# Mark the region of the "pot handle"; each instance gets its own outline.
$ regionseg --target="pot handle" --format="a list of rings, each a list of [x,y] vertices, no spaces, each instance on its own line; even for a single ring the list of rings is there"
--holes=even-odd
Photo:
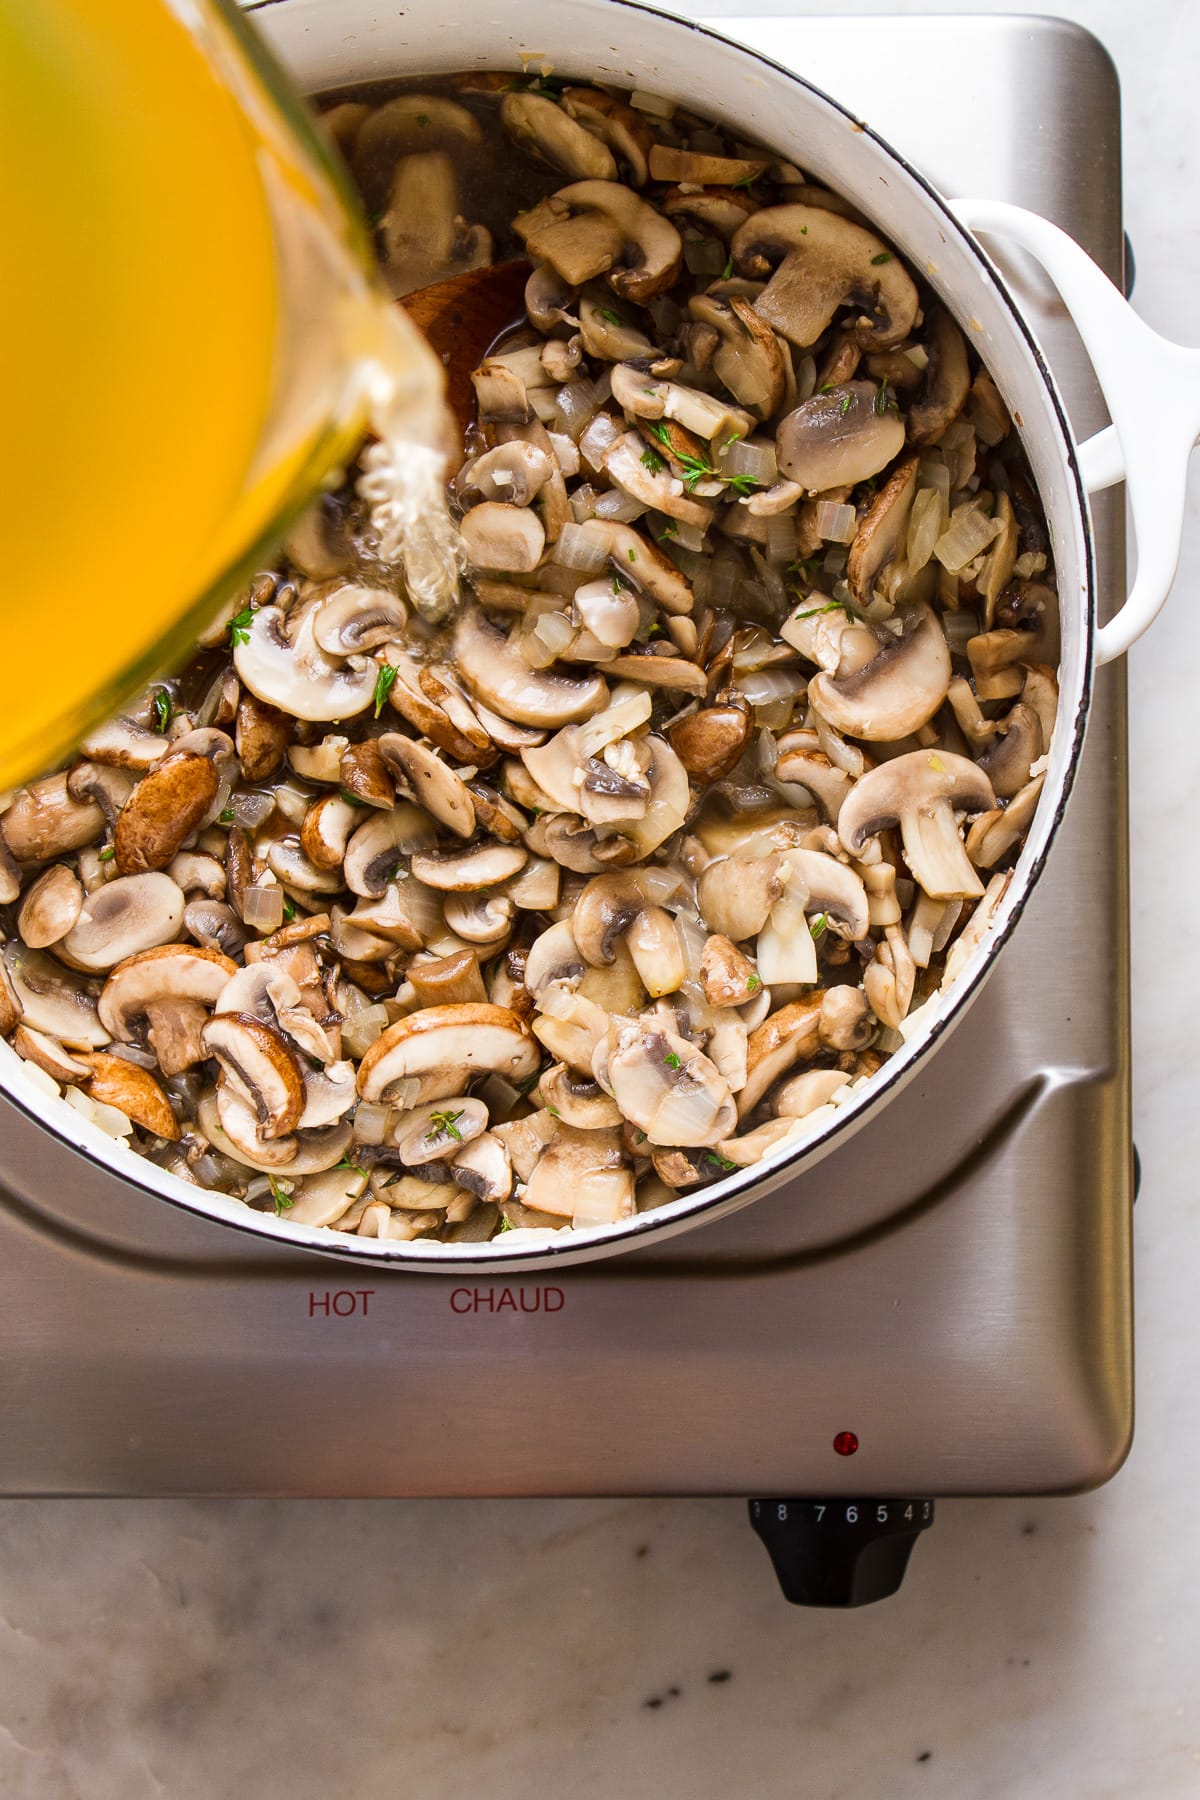
[[[1096,664],[1122,656],[1152,623],[1167,597],[1178,566],[1191,450],[1200,439],[1200,349],[1179,346],[1151,331],[1101,269],[1067,233],[1040,216],[1011,204],[987,199],[960,199],[950,202],[952,211],[970,230],[1012,240],[1031,253],[1052,277],[1089,353],[1114,423],[1079,446],[1079,465],[1088,494],[1125,481],[1133,519],[1137,554],[1136,576],[1128,598],[1116,616],[1097,631]]]

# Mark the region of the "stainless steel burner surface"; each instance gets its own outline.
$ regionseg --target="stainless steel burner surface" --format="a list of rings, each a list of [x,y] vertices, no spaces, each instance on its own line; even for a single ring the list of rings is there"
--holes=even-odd
[[[789,1187],[724,1221],[613,1260],[506,1284],[478,1277],[400,1276],[273,1249],[124,1188],[0,1102],[0,1487],[7,1493],[507,1494],[512,1493],[970,1493],[1068,1490],[1101,1481],[1120,1463],[1132,1424],[1125,677],[1118,664],[1102,671],[1082,769],[1052,863],[988,987],[939,1057],[849,1145]],[[1121,276],[1119,95],[1105,52],[1076,27],[1028,18],[733,20],[727,28],[848,102],[947,191],[1010,198],[1054,218]],[[1082,436],[1106,422],[1103,405],[1075,334],[1040,277],[1012,269]],[[1103,495],[1096,507],[1101,570],[1111,599],[1124,592],[1121,503]],[[834,1453],[838,1433],[858,1436],[856,1455]]]

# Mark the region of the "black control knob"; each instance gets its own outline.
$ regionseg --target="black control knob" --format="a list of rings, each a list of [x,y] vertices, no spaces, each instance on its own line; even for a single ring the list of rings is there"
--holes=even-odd
[[[915,1540],[934,1520],[934,1501],[927,1499],[761,1499],[749,1501],[750,1521],[768,1549],[786,1599],[796,1605],[848,1608],[868,1604],[894,1594],[901,1585]]]

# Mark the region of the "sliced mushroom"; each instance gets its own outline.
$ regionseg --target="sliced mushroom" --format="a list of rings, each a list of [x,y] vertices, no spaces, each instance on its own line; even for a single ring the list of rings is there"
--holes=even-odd
[[[878,575],[899,555],[904,544],[916,490],[919,458],[914,455],[898,464],[874,498],[860,523],[847,558],[846,581],[856,602],[865,608],[871,604]]]
[[[842,804],[853,785],[853,778],[847,771],[837,767],[821,749],[819,737],[815,731],[804,729],[788,733],[777,740],[776,780],[787,784],[802,786],[817,801],[826,820],[836,826]]]
[[[736,852],[710,861],[700,875],[697,887],[698,906],[703,919],[710,929],[737,943],[754,938],[763,929],[773,907],[784,891],[779,854],[756,855]]]
[[[781,1007],[750,1033],[747,1051],[747,1075],[745,1084],[736,1096],[738,1118],[745,1118],[754,1110],[777,1079],[800,1061],[812,1060],[821,1048],[819,1031],[824,993],[819,988],[801,1000]]]
[[[545,531],[537,515],[527,508],[495,501],[485,501],[470,510],[462,521],[461,534],[465,555],[474,567],[491,571],[528,572],[537,567],[545,545]]]
[[[966,348],[962,334],[946,309],[939,306],[934,309],[928,349],[928,360],[922,392],[908,409],[907,434],[912,445],[921,447],[936,443],[946,429],[958,416],[966,402],[970,387],[970,373]]]
[[[949,752],[917,751],[898,756],[862,776],[842,808],[838,833],[850,856],[860,856],[869,838],[897,824],[901,829],[905,857],[916,881],[932,898],[971,898],[981,895],[984,889],[965,852],[956,824],[955,813],[978,814],[994,809],[995,797],[986,773],[967,759]]]
[[[633,301],[642,302],[673,284],[682,260],[682,240],[672,223],[629,189],[618,183],[592,180],[575,183],[551,195],[514,219],[513,226],[533,258],[550,263],[573,287],[604,274],[614,292]]]
[[[715,933],[706,938],[700,961],[700,979],[705,997],[711,1006],[718,1008],[744,1005],[763,985],[752,963],[726,935]]]
[[[355,1065],[349,1060],[331,1061],[318,1069],[309,1068],[302,1071],[304,1105],[296,1126],[297,1131],[320,1130],[339,1122],[357,1101]]]
[[[758,204],[748,190],[723,187],[699,189],[690,184],[669,189],[660,202],[661,209],[668,218],[692,225],[703,234],[715,236],[728,245],[750,215],[759,210]]]
[[[636,1206],[633,1173],[625,1164],[619,1134],[615,1131],[581,1131],[560,1123],[527,1179],[521,1197],[523,1204],[534,1211],[569,1218],[578,1226],[611,1224],[632,1216]]]
[[[622,1126],[623,1116],[617,1103],[590,1077],[576,1074],[564,1064],[555,1062],[539,1077],[538,1090],[543,1104],[552,1117],[563,1124],[585,1130],[611,1129]]]
[[[390,590],[346,584],[319,601],[313,613],[313,641],[329,657],[346,658],[365,653],[404,635],[408,614],[404,602]]]
[[[458,171],[453,157],[446,151],[430,150],[406,155],[396,164],[389,199],[378,228],[384,252],[383,275],[397,298],[492,262],[492,235],[482,225],[469,226],[460,214]]]
[[[754,160],[714,155],[657,143],[650,150],[649,167],[651,177],[656,181],[727,187],[750,183],[756,180],[768,166],[769,158]]]
[[[136,771],[146,771],[158,763],[171,746],[166,735],[151,732],[131,719],[119,716],[96,728],[80,744],[80,754],[93,762]]]
[[[757,211],[732,239],[733,257],[739,273],[757,278],[770,275],[767,287],[755,302],[756,310],[774,328],[803,349],[814,344],[843,305],[856,308],[855,335],[862,348],[885,349],[901,343],[913,327],[919,304],[917,291],[901,260],[873,232],[823,207],[795,203]]]
[[[556,670],[534,670],[527,664],[511,639],[507,639],[477,608],[467,608],[455,629],[455,652],[457,667],[469,689],[495,710],[521,724],[554,728],[591,715],[605,703],[609,690],[600,675],[568,676]]]
[[[986,773],[998,798],[1011,799],[1029,782],[1032,764],[1043,754],[1045,747],[1040,719],[1032,707],[1022,701],[1013,706],[1005,719],[998,724],[996,741],[979,759],[980,766]]]
[[[892,742],[910,734],[931,719],[946,697],[952,672],[948,644],[937,617],[924,604],[916,604],[897,620],[900,632],[884,631],[877,655],[843,680],[824,672],[813,677],[808,686],[808,700],[828,722],[849,736],[870,741]]]
[[[602,140],[547,96],[525,91],[515,91],[503,95],[500,108],[501,123],[516,141],[543,161],[577,181],[615,181],[617,176],[616,161]]]
[[[854,381],[811,396],[781,420],[776,431],[776,456],[780,472],[808,491],[815,492],[853,485],[881,472],[904,447],[904,427],[898,413],[891,407],[878,408],[882,391],[874,383]]]
[[[967,853],[976,867],[990,869],[1019,843],[1031,824],[1045,780],[1044,774],[1040,774],[1021,788],[1004,809],[986,813],[974,821],[967,838]]]
[[[471,949],[459,949],[447,955],[432,957],[415,957],[408,967],[407,976],[419,1004],[423,1006],[474,1004],[487,1001],[487,993],[482,979],[477,953]]]
[[[482,501],[503,502],[519,508],[530,506],[541,492],[553,471],[553,457],[536,445],[519,439],[497,445],[474,460],[458,484],[459,495],[464,505],[474,505],[476,494]]]
[[[416,1078],[424,1091],[423,1098],[457,1094],[475,1071],[492,1069],[516,1084],[536,1072],[539,1062],[538,1048],[527,1026],[514,1012],[485,1004],[438,1006],[411,1015],[388,1027],[367,1051],[359,1064],[358,1087],[362,1100],[379,1102],[400,1082]]]
[[[466,107],[442,94],[404,93],[370,110],[356,130],[353,146],[355,168],[368,187],[378,180],[379,169],[390,170],[400,157],[433,150],[470,148],[481,143],[481,129],[478,119]]]
[[[266,779],[278,770],[291,743],[294,730],[293,721],[277,708],[264,703],[251,694],[243,694],[239,701],[236,714],[235,743],[243,777],[247,782],[258,782]]]
[[[297,1127],[304,1109],[305,1097],[303,1074],[295,1056],[280,1033],[251,1014],[215,1014],[200,1031],[203,1054],[217,1058],[228,1084],[253,1110],[260,1135],[267,1140],[285,1137]]]
[[[158,946],[169,945],[181,934],[186,902],[182,888],[164,872],[151,872],[114,879],[86,897],[75,924],[58,945],[58,952],[69,965],[92,972],[108,971],[128,958]]]
[[[772,417],[785,393],[785,365],[783,352],[772,328],[750,300],[733,293],[727,299],[712,295],[695,296],[689,303],[690,316],[714,327],[721,340],[712,357],[712,370],[738,403],[762,419]]]
[[[180,944],[149,949],[119,965],[110,975],[100,995],[97,1010],[101,1026],[111,1037],[128,1044],[136,1041],[139,1028],[145,1023],[149,1040],[164,1075],[178,1074],[204,1058],[200,1035],[210,1009],[236,966],[229,958],[212,949]]]
[[[634,186],[643,186],[648,178],[648,153],[654,142],[653,130],[646,118],[625,102],[600,89],[567,87],[560,97],[563,108],[571,117],[602,141],[625,166]]]
[[[649,1028],[637,1020],[615,1019],[594,1054],[593,1072],[600,1086],[613,1097],[625,1118],[645,1133],[650,1144],[690,1147],[716,1143],[734,1128],[737,1112],[727,1084],[710,1059],[685,1039],[669,1031]]]
[[[110,827],[115,825],[122,810],[134,790],[134,779],[130,771],[111,767],[91,761],[85,761],[74,765],[68,773],[67,784],[69,794],[77,801],[94,800],[101,808]]]
[[[300,834],[301,847],[310,862],[319,869],[341,869],[350,836],[362,821],[361,810],[337,794],[331,793],[320,797],[305,815]]]
[[[377,673],[376,664],[364,656],[348,660],[330,657],[316,642],[315,627],[320,600],[293,609],[286,617],[278,606],[265,606],[254,613],[232,654],[239,680],[259,699],[299,719],[317,722],[352,718],[373,702]]]
[[[611,480],[646,507],[704,529],[711,523],[713,505],[689,497],[682,482],[661,459],[647,452],[639,433],[629,432],[618,438],[604,454],[604,468]]]
[[[77,876],[66,865],[56,864],[45,871],[26,892],[17,915],[17,930],[20,937],[30,948],[45,948],[60,941],[73,927],[84,905],[84,893]]]
[[[612,370],[613,399],[631,416],[653,420],[673,420],[707,442],[732,435],[745,438],[755,427],[756,421],[750,414],[700,390],[621,364]]]
[[[421,809],[407,803],[399,803],[389,811],[373,815],[360,825],[349,840],[343,866],[345,885],[354,893],[366,898],[381,898],[402,859],[432,848],[436,835],[431,821]]]
[[[657,906],[670,892],[669,878],[665,883],[659,871],[652,873],[633,868],[599,876],[588,882],[577,900],[570,923],[570,929],[575,945],[588,963],[598,967],[612,964],[616,954],[617,940],[627,933],[638,917],[649,908]]]
[[[517,873],[525,864],[528,853],[524,844],[483,843],[456,850],[433,850],[412,855],[411,873],[427,886],[442,892],[463,892],[490,889]]]
[[[101,1052],[88,1052],[82,1059],[87,1065],[86,1077],[81,1084],[90,1098],[118,1109],[136,1125],[156,1136],[173,1142],[180,1138],[180,1128],[166,1095],[152,1074],[122,1056]]]
[[[445,921],[450,930],[471,944],[490,947],[502,944],[511,934],[515,912],[515,903],[508,895],[468,891],[447,894],[445,905]]]
[[[473,800],[461,777],[427,746],[396,732],[382,734],[378,742],[385,761],[397,770],[413,798],[427,813],[459,837],[469,838],[477,826]]]
[[[750,709],[741,699],[732,697],[727,701],[701,710],[677,722],[668,730],[668,742],[690,775],[705,783],[721,780],[729,774],[739,760],[748,743],[752,724]]]
[[[4,981],[0,986],[0,1022],[7,1033],[18,1022],[45,1033],[72,1050],[97,1049],[109,1043],[112,1035],[98,1014],[96,984],[63,968],[53,957],[12,940],[3,951]]]
[[[0,817],[0,837],[10,856],[21,862],[46,860],[79,848],[96,840],[104,829],[104,813],[94,800],[75,801],[69,793],[67,774],[61,773],[42,779],[19,791]]]
[[[22,1022],[12,1026],[19,1013],[14,996],[9,990],[5,997],[3,1024],[6,1032],[12,1031],[12,1046],[22,1058],[33,1063],[57,1082],[66,1085],[87,1081],[90,1066],[78,1057],[70,1055],[55,1038]],[[0,978],[8,985],[7,971],[0,964]]]

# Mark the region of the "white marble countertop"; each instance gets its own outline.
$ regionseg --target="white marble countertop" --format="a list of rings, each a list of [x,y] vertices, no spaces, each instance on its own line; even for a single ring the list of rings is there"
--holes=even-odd
[[[1200,1518],[1191,1484],[1200,1476],[1200,1350],[1196,1303],[1200,1132],[1189,1013],[1200,927],[1160,896],[1186,896],[1200,868],[1184,810],[1200,767],[1184,673],[1200,649],[1200,507],[1194,501],[1191,536],[1170,612],[1131,658],[1136,1133],[1145,1175],[1137,1217],[1138,1435],[1128,1465],[1106,1489],[1077,1500],[944,1503],[897,1600],[851,1615],[788,1609],[739,1505],[725,1502],[11,1502],[0,1505],[0,1790],[8,1800],[275,1800],[453,1799],[479,1789],[501,1800],[570,1791],[576,1800],[652,1794],[688,1800],[910,1800],[1185,1800],[1200,1794]],[[1200,62],[1200,6],[1188,0],[1060,0],[1057,10],[1092,28],[1111,48],[1124,85],[1127,220],[1138,258],[1137,305],[1154,327],[1198,342],[1200,137],[1194,85]],[[927,3],[879,8],[909,13],[1001,8]],[[827,10],[758,0],[746,12]],[[696,0],[695,14],[729,13],[728,0]]]

